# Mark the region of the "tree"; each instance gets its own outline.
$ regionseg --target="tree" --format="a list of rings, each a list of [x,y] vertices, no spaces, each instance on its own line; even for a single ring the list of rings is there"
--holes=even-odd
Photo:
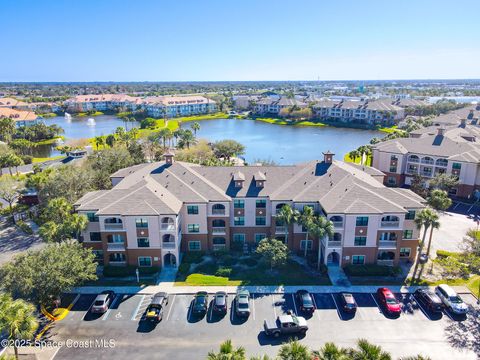
[[[439,229],[441,224],[440,223],[438,214],[435,212],[434,211],[430,219],[430,232],[428,244],[427,249],[427,254],[426,252],[427,257],[430,255],[431,245],[432,244],[433,232],[435,229]]]
[[[15,340],[30,340],[33,336],[38,327],[38,322],[35,313],[35,307],[31,304],[21,299],[13,300],[11,296],[7,294],[0,294],[0,333],[5,332],[8,336],[8,340],[14,340],[13,344],[15,356],[15,360],[19,358],[18,353],[18,347]]]
[[[165,148],[167,147],[167,140],[171,138],[172,137],[172,133],[170,129],[168,128],[163,128],[159,130],[156,137],[159,139],[162,139],[164,149]]]
[[[10,175],[14,175],[12,173],[12,168],[15,167],[15,168],[23,164],[23,163],[22,159],[13,153],[7,153],[5,154],[0,156],[0,166],[3,167],[8,167]]]
[[[435,176],[432,180],[429,181],[429,187],[432,189],[439,189],[447,192],[458,185],[459,183],[458,177],[454,175],[443,173],[444,174],[439,174]]]
[[[423,226],[424,230],[422,240],[419,245],[417,257],[414,271],[412,281],[413,281],[418,269],[420,263],[420,259],[425,242],[428,229],[431,224],[433,219],[437,216],[434,210],[430,208],[425,208],[420,211],[417,215],[414,220],[416,225],[420,231]]]
[[[104,146],[105,142],[105,138],[102,136],[96,136],[94,139],[97,150],[98,150],[100,146]]]
[[[295,340],[288,343],[282,345],[278,353],[277,358],[281,360],[311,360],[311,355],[308,347]]]
[[[232,344],[231,340],[227,340],[220,345],[220,349],[219,353],[209,352],[207,356],[207,360],[246,360],[245,349],[242,347],[235,348]]]
[[[331,342],[327,342],[320,350],[312,352],[312,358],[316,360],[350,360],[347,349],[340,348]]]
[[[313,208],[309,206],[305,206],[303,210],[298,219],[299,224],[303,226],[306,229],[305,242],[304,256],[306,257],[307,256],[308,242],[309,229],[311,228],[314,220],[314,216],[315,216]]]
[[[106,137],[105,142],[109,147],[113,147],[116,141],[115,135],[111,134],[110,134]],[[97,148],[98,150],[98,147]]]
[[[13,134],[15,133],[16,127],[15,122],[13,119],[9,118],[0,118],[0,138],[4,141],[8,143],[11,139]]]
[[[24,186],[23,182],[17,180],[11,176],[3,175],[5,176],[0,177],[0,198],[7,202],[9,206],[9,211],[13,216],[13,204],[17,201],[21,194],[20,193]]]
[[[42,249],[19,254],[12,260],[0,268],[1,288],[6,291],[10,292],[13,296],[40,302],[40,304],[48,305],[52,298],[58,298],[62,293],[70,291],[74,287],[79,286],[86,281],[92,281],[97,280],[95,256],[92,251],[84,247],[75,240],[71,240],[58,243],[48,244]]]
[[[352,360],[391,360],[392,358],[390,354],[386,352],[379,346],[370,343],[364,339],[360,339],[357,343],[357,349],[349,349],[349,355]]]
[[[273,238],[267,238],[260,241],[257,247],[256,252],[262,256],[270,265],[271,271],[275,267],[285,264],[288,257],[288,247],[281,241],[277,240]]]
[[[178,142],[178,147],[183,148],[190,148],[190,146],[195,144],[198,142],[197,141],[192,131],[188,130],[184,130],[180,135],[180,138]]]
[[[107,189],[111,188],[110,175],[122,168],[125,168],[134,165],[135,162],[130,153],[124,146],[117,146],[117,147],[96,151],[87,158],[87,164],[93,171],[93,184],[96,189]]]
[[[472,254],[476,256],[480,257],[480,230],[476,229],[469,229],[466,234],[467,235],[463,238],[462,247],[463,251],[467,254]]]
[[[448,193],[446,191],[438,189],[433,189],[430,193],[427,199],[428,204],[433,208],[438,211],[444,211],[448,209],[452,204],[452,200],[448,197]]]
[[[297,221],[300,215],[300,213],[295,209],[288,205],[284,205],[278,212],[276,215],[276,222],[280,223],[281,224],[285,227],[284,231],[285,235],[285,244],[288,244],[289,228],[289,226]]]
[[[309,230],[312,235],[318,239],[319,243],[318,247],[317,268],[320,269],[321,247],[321,242],[323,238],[328,237],[332,237],[334,234],[334,227],[333,222],[329,220],[323,216],[316,216],[311,224]]]
[[[357,158],[361,155],[359,154],[358,150],[353,150],[349,152],[348,155],[353,162],[355,163]]]
[[[198,122],[194,122],[191,124],[191,128],[194,133],[195,137],[196,135],[198,130],[199,132],[200,128],[200,124]]]
[[[17,154],[24,155],[31,155],[32,153],[32,149],[37,146],[36,145],[36,144],[28,140],[24,139],[13,139],[9,144],[9,145],[12,149],[16,151]]]
[[[426,197],[427,192],[424,179],[418,174],[414,174],[412,178],[411,183],[410,189],[417,194],[422,197]]]
[[[213,150],[217,158],[223,158],[229,161],[231,157],[236,156],[243,155],[245,152],[245,147],[240,143],[234,140],[228,139],[224,140],[218,141],[213,144]]]

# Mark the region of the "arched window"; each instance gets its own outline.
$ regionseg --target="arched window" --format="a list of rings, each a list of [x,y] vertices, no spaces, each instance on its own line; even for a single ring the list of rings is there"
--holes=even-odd
[[[225,227],[225,221],[221,219],[216,219],[212,221],[212,227],[223,227],[221,228]]]
[[[395,222],[399,222],[399,217],[397,216],[391,215],[386,216],[382,217],[381,221],[384,222],[390,222],[394,223]]]
[[[165,243],[175,242],[175,236],[171,234],[164,234],[162,237],[162,242]]]
[[[163,217],[161,220],[161,229],[164,230],[174,230],[175,225],[175,221],[173,218],[169,217]]]
[[[448,164],[448,160],[446,159],[441,158],[436,160],[436,164],[437,166],[441,166],[446,167]]]
[[[419,162],[419,157],[416,155],[411,155],[408,157],[408,161],[413,162]]]
[[[111,218],[106,218],[104,222],[106,224],[123,224],[122,219],[113,217]]]
[[[335,232],[333,236],[333,240],[332,238],[333,241],[339,241],[339,243],[342,239],[342,235],[340,233],[336,232]]]
[[[421,162],[425,164],[434,164],[434,162],[433,158],[426,156],[427,157],[423,157]]]
[[[225,206],[222,204],[214,204],[212,207],[212,214],[217,214],[217,215],[221,214],[225,214]]]
[[[341,216],[333,216],[331,217],[330,218],[330,222],[331,220],[334,224],[337,223],[342,223],[343,221],[343,217]]]
[[[281,209],[288,204],[282,203],[278,204],[276,206],[276,213],[278,214]]]

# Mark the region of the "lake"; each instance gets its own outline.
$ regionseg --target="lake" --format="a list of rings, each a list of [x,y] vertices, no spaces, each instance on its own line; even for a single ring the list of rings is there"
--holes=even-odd
[[[374,137],[382,137],[386,134],[377,131],[330,127],[298,127],[274,125],[252,120],[219,119],[198,121],[201,128],[197,133],[197,137],[213,141],[225,139],[233,139],[243,144],[246,148],[245,160],[252,163],[255,159],[272,160],[279,164],[290,164],[323,158],[322,152],[329,150],[335,153],[337,159],[342,159],[345,154],[361,145],[367,144]],[[123,120],[111,115],[94,116],[95,123],[88,124],[89,117],[74,117],[68,122],[63,116],[44,120],[47,125],[56,124],[62,127],[65,131],[64,135],[67,141],[71,139],[90,138],[101,135],[107,135],[113,133],[117,127],[124,126]],[[35,157],[46,157],[58,155],[59,151],[48,145],[36,147],[35,152]],[[183,128],[190,128],[192,123],[183,123]],[[128,129],[139,124],[128,123]]]

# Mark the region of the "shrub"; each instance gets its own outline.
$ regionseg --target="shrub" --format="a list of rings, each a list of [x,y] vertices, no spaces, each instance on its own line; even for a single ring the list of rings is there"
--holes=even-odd
[[[237,263],[237,259],[234,257],[228,254],[226,254],[219,260],[223,265],[227,266],[231,266]]]
[[[129,265],[130,266],[115,266],[105,265],[103,271],[103,275],[106,277],[123,277],[132,276],[136,275],[136,271],[137,267]],[[151,267],[138,267],[140,275],[149,275],[157,273],[161,268],[153,266]]]
[[[436,253],[437,257],[440,258],[445,258],[451,256],[455,256],[459,255],[459,253],[447,251],[445,250],[437,250]]]
[[[232,272],[232,268],[226,267],[219,267],[215,273],[215,276],[225,277],[229,277],[230,276]]]
[[[140,128],[143,129],[151,128],[155,128],[156,122],[156,120],[152,118],[146,118],[140,121]]]
[[[256,259],[249,257],[247,258],[241,259],[240,262],[245,265],[251,267],[257,266],[258,265],[258,261]]]
[[[233,241],[231,244],[231,249],[232,251],[236,251],[238,252],[243,251],[244,243],[243,241]]]
[[[199,263],[203,260],[204,252],[197,252],[193,251],[195,252],[189,252],[185,253],[182,259],[182,263]]]
[[[190,271],[190,263],[188,263],[182,262],[178,268],[178,273],[181,275],[187,275]]]
[[[215,274],[218,268],[217,264],[215,263],[206,263],[198,266],[195,270],[196,273],[211,275]]]
[[[33,156],[27,155],[22,155],[20,156],[25,165],[29,164],[32,164],[33,160]]]
[[[344,267],[345,273],[350,276],[393,276],[401,272],[401,269],[398,267],[393,267],[374,264],[366,264],[364,265],[348,265]]]
[[[21,220],[20,220],[16,222],[17,227],[19,227],[24,233],[29,234],[33,234],[33,230],[32,229],[28,224]]]

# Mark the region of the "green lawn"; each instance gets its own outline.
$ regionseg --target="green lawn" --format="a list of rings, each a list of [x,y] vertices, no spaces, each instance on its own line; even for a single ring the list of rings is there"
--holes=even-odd
[[[60,159],[66,157],[63,155],[58,155],[58,156],[43,158],[33,158],[32,163],[39,163],[47,161]]]
[[[198,115],[185,117],[181,117],[175,118],[175,120],[181,123],[182,122],[188,122],[204,120],[224,119],[228,118],[228,114],[221,112],[213,114]]]
[[[91,113],[81,112],[73,115],[76,115],[74,116],[80,117],[95,116],[104,115],[104,113],[100,111],[95,111],[97,112]]]
[[[58,139],[64,139],[64,137],[63,136],[60,136],[50,139],[39,141],[34,143],[37,145],[51,145],[55,144]]]
[[[346,162],[350,162],[360,164],[361,162],[361,157],[356,158],[354,162],[347,153],[344,157],[344,161]],[[372,162],[372,157],[373,156],[369,155],[367,157],[366,164],[364,165],[371,166]]]
[[[305,120],[305,121],[296,122],[293,126],[300,127],[322,127],[327,126],[329,125],[319,122],[314,122]]]

